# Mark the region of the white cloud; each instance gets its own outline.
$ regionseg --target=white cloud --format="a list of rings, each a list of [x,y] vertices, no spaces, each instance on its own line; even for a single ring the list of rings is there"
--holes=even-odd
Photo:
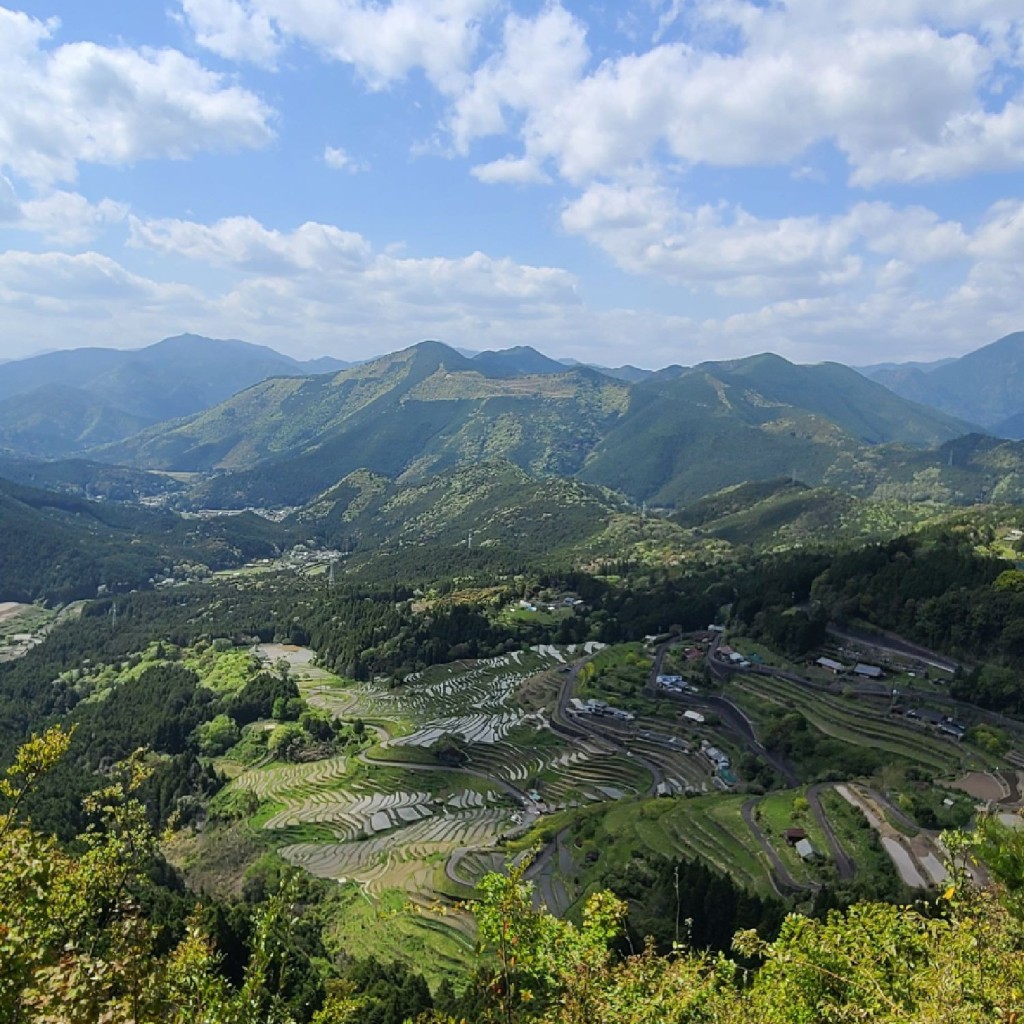
[[[68,247],[78,246],[92,241],[105,227],[125,221],[128,213],[128,205],[105,198],[97,203],[92,203],[80,194],[64,191],[56,191],[37,199],[29,200],[21,204],[19,219],[14,222],[15,227],[39,233],[47,240]]]
[[[237,288],[237,295],[274,296],[274,304],[312,302],[348,317],[354,306],[372,304],[375,309],[386,307],[395,315],[409,306],[447,310],[465,305],[501,311],[503,316],[516,316],[516,304],[578,302],[576,277],[558,268],[529,266],[475,252],[463,258],[404,258],[390,251],[376,252],[363,236],[324,224],[308,222],[287,233],[267,229],[251,218],[230,218],[209,225],[177,220],[147,221],[130,218],[132,244],[245,274]]]
[[[609,57],[589,71],[583,25],[559,6],[548,6],[532,20],[509,16],[501,50],[484,62],[453,106],[450,127],[456,149],[465,153],[474,139],[513,130],[520,136],[527,165],[538,168],[551,161],[566,180],[582,186],[595,179],[622,176],[664,153],[686,164],[749,166],[794,162],[814,144],[830,140],[846,155],[854,185],[952,178],[983,170],[1003,170],[1024,164],[1024,111],[1017,77],[998,74],[1001,64],[1020,62],[1024,18],[1018,3],[977,0],[937,5],[915,0],[836,4],[813,0],[764,5],[731,0],[705,0],[701,3],[673,4],[662,16],[661,42],[647,50]],[[672,22],[684,24],[683,40],[666,41]],[[508,111],[517,114],[518,123],[508,124]]]
[[[450,122],[450,128],[457,151],[465,154],[472,139],[506,131],[506,111],[537,114],[547,109],[575,86],[589,58],[583,25],[560,6],[547,6],[536,18],[530,19],[511,14],[505,19],[502,48],[476,70],[468,86],[455,102]],[[528,133],[531,129],[528,123],[523,131]]]
[[[67,323],[74,323],[76,344],[153,340],[181,330],[250,339],[298,353],[363,358],[431,337],[472,348],[503,347],[529,341],[551,354],[614,365],[624,362],[653,366],[731,357],[770,349],[799,362],[832,359],[845,350],[849,361],[867,363],[889,358],[927,358],[963,352],[1018,327],[1024,319],[1024,262],[1018,256],[1024,235],[1024,203],[996,207],[966,239],[973,263],[962,278],[938,296],[918,291],[914,272],[922,265],[882,254],[876,269],[824,294],[743,303],[736,313],[697,317],[627,309],[597,309],[583,301],[580,281],[558,267],[533,267],[475,252],[460,259],[406,257],[374,249],[361,236],[326,225],[305,224],[290,232],[275,232],[244,218],[213,223],[131,221],[137,244],[188,258],[217,271],[201,275],[201,288],[150,280],[99,254],[7,253],[0,255],[0,307],[11,342],[4,344],[4,356],[67,343]],[[881,223],[897,237],[902,210],[885,215],[872,204],[820,229],[842,237]],[[753,272],[762,270],[764,243],[758,232],[772,236],[773,227],[751,224],[737,243],[737,254]],[[825,269],[840,276],[845,272],[841,245]],[[907,221],[927,224],[927,218],[913,211]],[[818,239],[819,249],[834,243]]]
[[[361,0],[218,0],[212,9],[202,0],[182,0],[184,12],[200,44],[230,59],[253,59],[246,47],[265,61],[285,39],[302,43],[335,60],[352,65],[371,88],[381,89],[420,68],[437,89],[449,94],[462,86],[471,57],[477,47],[480,22],[496,5],[497,0],[391,0],[390,4]]]
[[[472,175],[482,182],[489,184],[499,183],[508,184],[540,184],[550,182],[550,178],[540,167],[528,158],[505,157],[489,163],[475,166],[471,170]]]
[[[271,140],[271,111],[258,97],[174,50],[110,48],[83,41],[48,47],[58,27],[56,21],[43,22],[0,7],[0,166],[36,183],[74,179],[79,162],[119,165],[156,157],[184,158],[205,150],[229,150],[261,146]]]
[[[181,0],[182,9],[199,45],[231,60],[246,61],[265,66],[272,66],[280,49],[280,42],[270,19],[250,4],[231,0]]]
[[[632,273],[653,275],[697,290],[710,284],[719,294],[733,296],[805,296],[843,289],[860,277],[865,256],[890,256],[915,264],[957,259],[966,256],[968,239],[959,223],[941,220],[935,213],[918,206],[899,210],[885,203],[857,203],[845,214],[830,217],[806,216],[773,219],[757,218],[734,204],[702,205],[691,210],[681,208],[668,188],[655,184],[625,185],[594,184],[562,210],[562,225],[569,233],[581,235],[606,252],[620,268]]]
[[[23,306],[31,305],[48,315],[59,313],[92,318],[109,316],[110,303],[134,303],[151,311],[166,312],[171,305],[194,301],[199,296],[192,289],[176,284],[161,284],[132,273],[110,258],[95,252],[69,254],[49,252],[35,253],[10,250],[0,254],[0,302]]]
[[[0,173],[0,223],[11,223],[21,218],[21,207],[12,183]]]
[[[107,199],[94,204],[80,194],[57,190],[26,201],[20,201],[11,182],[0,174],[0,226],[39,234],[47,241],[67,247],[82,245],[92,240],[104,227],[124,221],[128,212],[128,205]]]
[[[326,165],[332,169],[341,171],[342,170],[352,174],[365,172],[369,170],[369,164],[364,161],[352,158],[343,148],[326,146],[324,151],[323,158]]]
[[[228,218],[211,225],[172,219],[144,221],[132,216],[130,220],[131,244],[209,264],[259,274],[287,276],[297,271],[313,271],[327,278],[341,271],[357,271],[366,268],[372,256],[371,246],[361,235],[328,225],[307,222],[289,234],[267,229],[251,217]]]

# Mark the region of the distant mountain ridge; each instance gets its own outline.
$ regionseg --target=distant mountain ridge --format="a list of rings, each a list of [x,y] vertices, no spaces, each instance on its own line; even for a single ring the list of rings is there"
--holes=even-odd
[[[237,507],[252,504],[300,505],[358,469],[410,483],[463,464],[501,458],[534,475],[567,476],[615,489],[635,499],[674,504],[745,479],[798,472],[803,480],[819,481],[840,456],[854,459],[865,446],[893,444],[927,447],[967,433],[971,425],[906,401],[838,363],[802,367],[770,354],[688,368],[672,367],[632,384],[582,366],[568,368],[524,347],[486,360],[468,358],[438,342],[425,342],[331,375],[266,380],[189,419],[148,429],[124,442],[96,450],[95,457],[148,469],[215,474],[195,496],[211,506]]]
[[[902,397],[927,405],[978,424],[998,435],[1016,439],[1024,438],[1024,332],[1016,332],[954,360],[929,367],[911,364],[865,368],[864,373]]]
[[[319,359],[306,364],[262,346],[235,340],[217,340],[185,334],[136,350],[85,348],[60,351],[5,363],[0,379],[0,445],[23,454],[56,457],[78,453],[93,445],[119,440],[149,424],[195,414],[268,377],[338,371],[349,364],[337,360]],[[50,422],[40,421],[43,414],[50,416]]]

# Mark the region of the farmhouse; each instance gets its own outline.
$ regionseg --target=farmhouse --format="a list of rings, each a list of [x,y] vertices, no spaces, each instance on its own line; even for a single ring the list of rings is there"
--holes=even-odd
[[[724,752],[713,746],[702,743],[702,752],[707,759],[719,770],[730,768],[731,764],[730,759]]]
[[[783,836],[788,845],[795,846],[799,841],[807,839],[807,835],[804,829],[797,827],[792,827],[784,830]]]
[[[794,847],[798,855],[805,861],[810,861],[818,859],[819,855],[817,851],[808,839],[804,838],[795,843]]]
[[[698,712],[689,709],[683,712],[683,717],[697,724],[702,724],[706,721],[704,715]]]
[[[966,727],[961,723],[949,718],[947,718],[937,726],[940,731],[958,740],[962,740],[966,732]]]
[[[854,674],[865,678],[876,679],[881,679],[884,675],[883,669],[877,666],[861,663],[857,663],[853,669]]]
[[[817,665],[826,670],[838,675],[846,670],[846,666],[839,662],[826,657],[819,657],[816,661]]]

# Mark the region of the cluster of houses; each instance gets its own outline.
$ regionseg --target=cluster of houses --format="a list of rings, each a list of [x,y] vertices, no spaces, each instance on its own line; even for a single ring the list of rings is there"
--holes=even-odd
[[[577,609],[583,605],[584,601],[574,594],[564,594],[554,601],[536,602],[524,599],[519,602],[519,606],[523,611],[536,612],[542,609],[548,612],[555,612],[559,607]]]
[[[730,788],[738,782],[737,776],[733,773],[729,756],[717,747],[710,745],[706,740],[701,742],[701,752],[714,768],[716,772],[717,779],[724,788]]]
[[[909,708],[903,712],[904,717],[920,721],[921,723],[934,729],[959,741],[963,739],[967,730],[967,726],[951,717],[940,712],[925,708]]]
[[[633,713],[610,705],[604,701],[592,698],[585,701],[575,697],[570,699],[567,710],[572,714],[579,716],[594,716],[612,718],[622,721],[632,721],[636,718]]]
[[[706,741],[702,741],[701,746],[701,751],[705,758],[718,770],[727,769],[731,768],[731,762],[729,756],[716,747],[711,745]]]
[[[874,665],[858,662],[851,667],[829,657],[819,657],[815,663],[819,667],[836,675],[850,674],[862,678],[877,680],[884,678],[884,670],[880,667]]]
[[[695,694],[699,693],[698,688],[687,682],[682,676],[670,674],[660,674],[656,676],[656,684],[670,693],[682,693]]]
[[[751,661],[746,656],[727,645],[721,644],[717,650],[718,656],[729,661],[740,668],[746,668],[750,667]]]

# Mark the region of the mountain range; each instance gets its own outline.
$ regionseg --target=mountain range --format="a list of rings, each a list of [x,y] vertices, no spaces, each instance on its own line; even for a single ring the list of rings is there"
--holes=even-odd
[[[118,440],[156,422],[195,414],[268,377],[301,375],[338,370],[350,364],[329,358],[303,363],[268,348],[234,340],[216,341],[186,333],[137,350],[90,348],[64,350],[6,363],[0,378],[0,448],[42,457],[57,457],[77,453],[96,445]]]
[[[842,454],[851,457],[865,447],[893,443],[927,448],[969,432],[969,424],[907,401],[840,364],[797,366],[771,354],[689,368],[671,367],[631,384],[586,367],[565,367],[527,349],[470,360],[438,342],[427,342],[333,374],[266,380],[191,418],[150,428],[122,442],[95,451],[96,458],[151,470],[211,474],[194,497],[208,506],[301,505],[358,469],[406,482],[420,480],[455,465],[502,457],[534,475],[572,477],[615,489],[638,501],[675,504],[750,477],[795,472],[803,479],[817,483]]]
[[[1024,489],[1024,446],[987,436],[983,426],[1014,407],[1012,380],[1024,358],[1024,334],[1010,336],[954,362],[854,369],[839,364],[797,365],[771,354],[647,372],[624,366],[612,371],[550,358],[530,346],[467,355],[432,340],[355,365],[326,359],[304,364],[260,346],[183,335],[131,353],[98,348],[54,353],[6,364],[0,374],[0,450],[0,476],[84,495],[139,498],[175,493],[182,507],[306,506],[357,474],[389,482],[383,490],[421,486],[450,469],[500,460],[536,479],[574,478],[640,502],[672,507],[744,481],[785,477],[862,496],[963,503],[991,499],[1015,500]],[[970,385],[949,412],[900,392],[953,394],[949,375],[959,372]],[[1000,376],[985,405],[980,385]]]
[[[862,372],[904,398],[939,409],[951,415],[976,423],[997,436],[1017,439],[1024,438],[1024,332],[1016,332],[954,360],[945,360],[930,364],[888,364],[866,368]]]

